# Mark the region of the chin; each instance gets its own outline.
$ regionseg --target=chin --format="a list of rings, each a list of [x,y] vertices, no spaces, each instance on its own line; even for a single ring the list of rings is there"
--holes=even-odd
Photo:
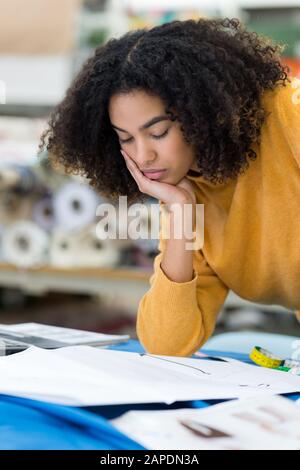
[[[172,179],[174,180],[171,184],[177,185],[182,179],[186,177],[186,173],[182,175]]]
[[[163,179],[161,181],[168,184],[176,186],[174,185],[177,185],[180,180],[181,179],[170,178],[171,177]]]

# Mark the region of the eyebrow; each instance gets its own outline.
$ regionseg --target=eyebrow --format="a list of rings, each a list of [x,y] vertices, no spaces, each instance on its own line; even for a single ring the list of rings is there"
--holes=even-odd
[[[165,115],[160,115],[162,116],[157,116],[146,122],[146,123],[139,127],[139,130],[144,130],[150,127],[158,122],[165,120],[169,120],[169,117]],[[124,132],[130,134],[129,132],[125,130],[118,127],[111,123],[112,127],[122,132]]]

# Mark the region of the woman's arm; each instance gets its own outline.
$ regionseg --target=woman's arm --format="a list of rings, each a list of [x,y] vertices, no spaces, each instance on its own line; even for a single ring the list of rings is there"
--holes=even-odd
[[[175,233],[176,228],[184,235],[190,228],[190,223],[197,232],[196,215],[196,199],[193,188],[187,179],[183,178],[176,186],[151,180],[143,176],[132,160],[124,153],[127,166],[137,183],[141,192],[148,194],[158,199],[162,206],[159,249],[161,253],[154,259],[154,273],[150,280],[150,289],[142,298],[139,304],[137,320],[137,334],[142,344],[148,352],[154,354],[178,356],[188,356],[194,353],[210,336],[214,329],[218,313],[228,293],[228,289],[208,265],[200,249],[191,250],[186,247],[187,241],[190,249],[193,244],[197,247],[197,233],[196,240],[183,236],[176,240]],[[176,211],[186,205],[194,209],[191,217],[188,210],[183,210],[183,217],[177,219],[175,224]]]
[[[193,250],[187,249],[187,245],[192,240],[186,237],[183,224],[180,228],[182,229],[182,234],[181,238],[176,238],[176,213],[172,209],[169,213],[170,235],[169,239],[167,239],[163,257],[161,264],[161,268],[170,280],[178,283],[191,281],[194,277],[193,262]],[[189,223],[188,216],[188,212],[186,211],[187,205],[181,204],[183,205],[177,205],[177,208],[184,217],[184,212],[187,224]],[[193,220],[192,222],[194,230],[196,208],[194,204],[191,204]]]
[[[169,242],[163,237],[168,223],[166,213],[162,212],[162,220],[159,245],[160,252],[154,260],[154,272],[150,279],[150,288],[142,298],[139,304],[137,320],[137,334],[140,341],[148,353],[175,356],[190,356],[203,345],[213,332],[218,314],[227,296],[228,289],[209,266],[205,259],[201,250],[189,251],[185,250],[184,240],[173,241],[171,233]]]

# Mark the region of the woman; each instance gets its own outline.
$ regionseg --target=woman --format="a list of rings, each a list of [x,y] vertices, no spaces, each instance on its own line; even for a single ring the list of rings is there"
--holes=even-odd
[[[48,131],[42,136],[41,149],[46,145],[54,160],[64,165],[68,171],[82,173],[89,178],[92,185],[105,196],[113,198],[126,194],[130,202],[146,194],[160,200],[170,230],[169,239],[160,235],[159,252],[154,262],[154,272],[150,280],[150,288],[140,301],[137,322],[138,337],[148,352],[155,354],[188,356],[201,347],[213,332],[217,317],[230,289],[243,298],[260,303],[281,305],[294,310],[300,309],[300,220],[299,213],[300,191],[300,104],[299,81],[290,78],[280,60],[281,47],[254,33],[249,32],[235,19],[214,20],[200,19],[172,22],[147,30],[136,30],[97,48],[94,55],[87,61],[51,117]],[[175,206],[184,207],[184,203],[192,206],[193,223],[196,204],[204,204],[204,244],[201,249],[187,250],[185,236],[175,238]]]

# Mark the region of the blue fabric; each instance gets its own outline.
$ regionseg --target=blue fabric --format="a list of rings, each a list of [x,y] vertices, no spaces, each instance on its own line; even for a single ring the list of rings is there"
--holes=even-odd
[[[251,363],[253,362],[249,358],[248,354],[239,353],[235,353],[227,351],[218,350],[214,348],[207,348],[207,342],[204,348],[200,350],[204,353],[212,356],[216,356],[231,357],[229,358],[240,360],[244,362]],[[129,340],[128,342],[112,346],[108,346],[107,349],[113,350],[142,353],[146,351],[145,350],[140,343],[136,340]],[[192,356],[195,358],[198,356]]]
[[[134,352],[142,353],[146,351],[145,350],[138,340],[128,340],[127,342],[109,346],[108,345],[106,349],[113,350],[121,351]]]
[[[0,450],[102,450],[143,450],[141,446],[114,428],[107,420],[114,418],[130,410],[148,410],[186,408],[201,408],[213,405],[221,400],[177,402],[172,405],[159,404],[104,406],[78,408],[62,406],[29,399],[0,395]],[[109,349],[132,352],[144,352],[143,348],[137,340],[131,340],[125,343],[108,347]],[[207,349],[202,349],[203,352],[212,356],[220,356],[229,357],[247,362],[251,362],[248,355]],[[300,398],[300,394],[294,394],[287,396],[293,400]]]
[[[110,423],[100,416],[95,415],[84,409],[74,408],[28,399],[4,395],[0,395],[0,450],[7,450],[55,450],[93,450],[110,449],[121,450],[144,449],[144,448],[114,428]]]

